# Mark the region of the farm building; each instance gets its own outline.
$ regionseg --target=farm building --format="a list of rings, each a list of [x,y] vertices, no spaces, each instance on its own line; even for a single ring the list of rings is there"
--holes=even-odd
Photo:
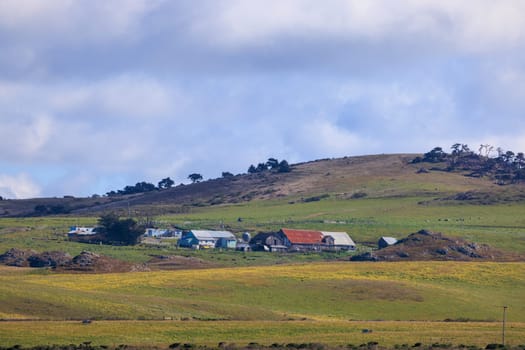
[[[319,231],[306,230],[286,229],[284,228],[279,231],[286,237],[284,243],[288,248],[289,250],[296,251],[320,251],[322,247],[325,243],[323,241],[323,234]]]
[[[328,232],[322,231],[323,239],[327,244],[327,237],[332,237],[333,239],[333,248],[336,250],[354,250],[356,249],[356,245],[352,239],[350,238],[346,232]]]
[[[93,227],[84,227],[76,226],[72,226],[71,225],[69,233],[68,231],[68,236],[76,236],[80,235],[84,236],[89,235],[96,235],[97,233],[97,228]]]
[[[309,230],[304,230],[286,229],[284,228],[279,231],[274,233],[261,233],[255,236],[250,242],[253,250],[280,251],[310,251],[333,250],[351,250],[355,249],[355,244],[346,232],[325,232]]]
[[[237,241],[235,236],[231,232],[227,231],[220,231],[198,230],[191,230],[183,233],[179,241],[179,246],[183,247],[200,248],[230,248],[235,249]]]
[[[150,237],[160,238],[161,237],[165,237],[180,238],[182,234],[183,233],[179,230],[161,229],[155,228],[146,228],[145,232],[145,236]]]
[[[393,245],[397,243],[397,239],[392,237],[381,237],[378,241],[378,248],[380,249],[385,248],[389,246]]]
[[[258,234],[250,240],[250,244],[252,248],[252,250],[257,251],[268,251],[272,252],[287,251],[289,247],[285,245],[285,241],[286,237],[280,231],[273,233],[260,233]]]

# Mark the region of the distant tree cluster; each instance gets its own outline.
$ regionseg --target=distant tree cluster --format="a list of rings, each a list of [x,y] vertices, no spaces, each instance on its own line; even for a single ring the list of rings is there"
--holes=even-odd
[[[120,190],[107,192],[106,195],[110,196],[123,195],[142,193],[171,188],[174,184],[174,181],[168,177],[158,182],[158,186],[155,186],[154,184],[143,181],[139,182],[132,186],[130,185],[124,187],[124,189]]]
[[[479,145],[478,152],[473,151],[465,144],[455,143],[451,148],[451,152],[447,153],[440,147],[436,147],[422,156],[412,160],[412,163],[446,163],[445,171],[469,171],[468,176],[479,177],[487,176],[497,180],[500,184],[525,181],[525,156],[523,152],[515,153],[511,151],[506,151],[498,147],[494,155],[494,146],[486,144]]]
[[[161,190],[170,188],[174,185],[174,181],[168,177],[159,181],[157,186],[151,183],[145,182],[139,182],[134,185],[129,185],[120,190],[115,191],[113,190],[106,193],[107,196],[127,195],[141,193],[149,192],[157,190]],[[280,173],[286,173],[291,171],[291,167],[286,160],[279,161],[277,158],[269,158],[266,162],[260,163],[256,166],[252,165],[251,164],[247,172],[251,174],[269,171]],[[203,181],[203,176],[198,173],[190,173],[187,178],[193,183],[197,183]],[[231,173],[232,172],[225,171],[221,173],[223,178],[228,178],[236,176]]]
[[[279,161],[275,158],[270,158],[264,163],[260,163],[256,166],[252,165],[251,164],[247,172],[251,174],[263,172],[268,171],[272,171],[280,173],[286,173],[291,171],[290,166],[286,160]]]

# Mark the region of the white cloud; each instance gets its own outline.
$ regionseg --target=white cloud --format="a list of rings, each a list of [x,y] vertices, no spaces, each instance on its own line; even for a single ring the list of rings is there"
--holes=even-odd
[[[300,143],[299,147],[304,153],[313,154],[317,157],[322,157],[327,155],[334,156],[356,155],[358,152],[362,152],[366,149],[373,149],[376,145],[370,140],[366,140],[358,135],[347,130],[339,127],[324,119],[315,119],[305,123],[301,128],[297,136]]]
[[[95,108],[102,112],[104,118],[122,117],[127,118],[158,118],[176,115],[176,111],[184,105],[182,94],[175,89],[164,84],[157,80],[150,77],[135,75],[123,75],[107,79],[76,84],[59,84],[54,87],[55,91],[46,87],[41,87],[45,94],[47,90],[53,93],[48,97],[49,107],[64,112],[70,112],[85,109]]]
[[[29,198],[33,198],[39,196],[41,192],[40,187],[35,183],[33,181],[29,175],[24,173],[23,173],[12,176],[10,175],[0,174],[0,195],[5,198],[16,199]]]
[[[130,1],[119,0],[87,2],[68,0],[40,1],[34,0],[5,0],[0,2],[0,27],[12,33],[22,33],[24,38],[37,37],[58,42],[65,40],[71,43],[78,43],[83,40],[95,40],[105,42],[110,39],[120,39],[127,38],[132,39],[133,36],[138,35],[142,18],[158,7],[163,1],[137,0]]]
[[[125,75],[98,81],[39,84],[0,82],[0,121],[3,125],[0,129],[0,137],[6,141],[2,154],[2,160],[22,164],[43,164],[51,162],[57,164],[94,164],[91,169],[110,168],[122,170],[124,166],[157,153],[156,149],[173,141],[170,137],[171,125],[178,126],[177,121],[182,119],[187,103],[185,98],[179,90],[153,78],[134,75]]]
[[[11,158],[11,160],[25,158],[33,158],[34,155],[40,153],[52,139],[54,131],[52,118],[44,114],[41,114],[25,120],[24,119],[8,120],[2,121],[3,126],[0,130],[0,138],[5,141],[4,154],[4,158]]]
[[[330,0],[321,2],[313,0],[267,0],[253,1],[233,0],[223,2],[212,11],[208,11],[209,16],[202,17],[200,22],[192,27],[195,34],[212,43],[219,43],[231,47],[248,45],[259,46],[273,45],[277,42],[291,38],[323,41],[330,38],[340,41],[363,39],[381,42],[385,40],[415,40],[426,47],[440,46],[444,45],[459,51],[481,51],[520,46],[525,36],[525,3],[519,0],[497,1],[484,0],[470,1],[452,1],[414,0],[394,1],[374,0],[366,1]]]

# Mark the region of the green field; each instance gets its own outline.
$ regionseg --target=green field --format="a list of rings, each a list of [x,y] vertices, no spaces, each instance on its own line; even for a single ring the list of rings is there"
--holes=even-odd
[[[384,198],[349,200],[328,199],[317,202],[291,204],[287,201],[263,201],[239,205],[204,208],[195,208],[191,214],[163,217],[164,220],[197,227],[206,226],[212,227],[222,223],[235,230],[264,231],[283,227],[308,228],[330,231],[347,231],[356,242],[376,242],[381,235],[392,235],[399,238],[422,229],[440,232],[450,236],[457,236],[510,251],[525,252],[525,203],[519,202],[491,205],[445,204],[423,197],[410,197],[408,198]],[[242,223],[237,222],[237,218],[242,218]],[[419,204],[428,200],[430,204]]]
[[[344,262],[275,266],[89,275],[83,274],[39,274],[30,269],[4,268],[0,269],[0,315],[3,319],[52,320],[56,322],[2,322],[2,338],[5,343],[28,345],[40,343],[75,342],[86,335],[70,334],[62,327],[80,327],[76,324],[63,321],[75,319],[114,320],[118,319],[151,321],[146,328],[159,324],[156,320],[172,320],[160,324],[170,334],[199,342],[251,340],[266,343],[277,341],[292,341],[324,342],[328,339],[321,329],[336,327],[330,342],[342,344],[352,341],[344,329],[368,328],[362,323],[373,322],[375,329],[385,326],[385,332],[366,336],[370,339],[393,344],[397,327],[411,327],[413,321],[430,321],[435,322],[401,341],[427,341],[433,332],[440,330],[435,337],[476,344],[495,341],[503,305],[508,306],[508,321],[514,324],[515,344],[525,335],[525,263],[466,263],[444,262],[382,263],[356,263]],[[133,344],[140,343],[142,331],[135,333],[114,333],[115,338]],[[481,334],[485,328],[491,328],[491,332],[479,339],[457,334],[457,330],[465,327]],[[107,344],[111,335],[94,333],[88,339]],[[243,324],[264,330],[240,335],[239,330]],[[271,338],[264,329],[279,326],[280,338]],[[150,335],[160,343],[169,341],[165,335]],[[80,329],[107,331],[90,325]],[[463,321],[454,326],[448,322],[435,321]],[[237,330],[229,334],[228,328],[233,325]],[[112,327],[124,327],[118,322],[113,322]],[[199,334],[203,326],[208,330],[206,334]],[[13,327],[19,330],[14,333],[8,332]],[[362,334],[355,339],[364,339]]]
[[[439,232],[452,237],[461,237],[467,240],[487,244],[506,251],[521,253],[525,252],[525,202],[510,202],[506,204],[478,205],[451,203],[445,205],[428,197],[382,198],[351,200],[342,200],[331,197],[317,202],[290,204],[290,200],[270,201],[256,201],[244,204],[192,208],[190,213],[156,217],[155,219],[166,224],[173,224],[187,228],[203,228],[216,229],[224,227],[238,234],[247,231],[253,235],[261,231],[276,230],[283,227],[293,228],[316,229],[327,231],[347,231],[361,250],[373,246],[379,237],[386,235],[401,238],[423,229]],[[84,250],[90,250],[124,260],[143,263],[156,254],[182,254],[172,246],[156,247],[146,246],[124,247],[98,246],[69,242],[65,236],[69,226],[77,224],[96,225],[97,217],[46,217],[44,218],[0,218],[0,253],[14,247],[21,248],[31,248],[38,251],[51,250],[63,250],[75,255]],[[185,255],[196,255],[204,259],[212,259],[220,265],[229,265],[215,254],[185,251]],[[254,255],[253,265],[273,263],[262,256]],[[283,257],[284,262],[297,259],[301,261],[304,257]],[[242,264],[239,260],[233,266]]]

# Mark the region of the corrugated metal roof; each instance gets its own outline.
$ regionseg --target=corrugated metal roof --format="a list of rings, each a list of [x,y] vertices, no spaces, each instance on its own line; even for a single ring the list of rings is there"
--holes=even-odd
[[[396,243],[397,243],[397,239],[392,237],[381,237],[380,239],[384,240],[387,244],[392,245]]]
[[[329,232],[321,231],[324,237],[325,236],[331,236],[334,240],[334,244],[336,245],[351,246],[355,246],[355,245],[354,241],[350,238],[346,232]]]
[[[191,231],[197,239],[202,240],[217,239],[222,238],[235,239],[235,237],[232,232],[226,231],[222,231],[202,230],[193,230]]]
[[[320,231],[304,230],[285,229],[281,229],[281,230],[292,244],[320,244],[322,240],[323,235]]]

